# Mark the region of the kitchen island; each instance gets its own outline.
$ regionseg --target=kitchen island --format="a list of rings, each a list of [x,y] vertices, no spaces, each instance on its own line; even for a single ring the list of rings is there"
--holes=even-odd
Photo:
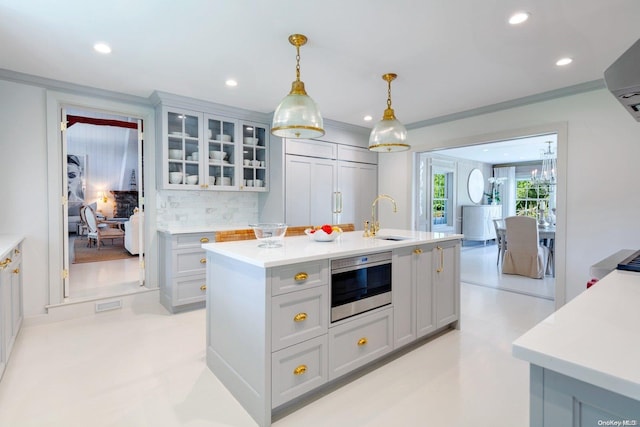
[[[207,254],[207,365],[256,421],[261,426],[269,426],[273,415],[300,403],[309,396],[336,386],[336,380],[360,374],[364,368],[400,350],[447,329],[459,327],[460,264],[460,234],[437,233],[382,229],[376,238],[364,237],[360,231],[344,233],[334,242],[315,242],[304,236],[285,238],[280,248],[260,248],[257,240],[203,244]],[[331,322],[331,261],[356,256],[367,256],[382,253],[391,253],[392,302],[336,321]]]
[[[640,326],[640,273],[615,270],[519,338],[513,344],[513,355],[530,363],[530,427],[574,426],[640,426]]]

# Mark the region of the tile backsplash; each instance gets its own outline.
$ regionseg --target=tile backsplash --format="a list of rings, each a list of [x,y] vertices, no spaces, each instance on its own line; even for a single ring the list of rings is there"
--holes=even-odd
[[[258,193],[246,192],[222,192],[167,190],[158,190],[157,195],[157,226],[161,228],[181,226],[206,226],[225,225],[248,224],[258,221]]]

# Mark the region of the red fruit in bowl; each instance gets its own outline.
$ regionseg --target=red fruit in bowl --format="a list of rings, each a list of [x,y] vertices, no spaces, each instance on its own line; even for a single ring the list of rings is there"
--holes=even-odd
[[[326,224],[321,227],[321,229],[327,234],[331,234],[333,231],[333,229],[331,225]]]
[[[309,231],[311,234],[315,233],[316,231],[317,230],[313,229]]]

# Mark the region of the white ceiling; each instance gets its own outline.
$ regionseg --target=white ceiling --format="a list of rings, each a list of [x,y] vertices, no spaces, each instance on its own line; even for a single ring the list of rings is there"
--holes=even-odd
[[[75,0],[0,0],[0,69],[4,69],[144,97],[158,90],[270,114],[288,92],[295,77],[295,48],[287,42],[288,35],[297,32],[308,35],[309,43],[301,49],[301,76],[311,97],[318,103],[325,118],[370,127],[362,118],[369,113],[378,121],[386,104],[387,87],[380,75],[391,71],[400,75],[392,85],[393,104],[399,121],[409,124],[601,79],[605,69],[639,37],[640,0],[398,0],[392,1],[370,0],[181,0],[121,0],[99,1]],[[517,28],[505,23],[510,13],[521,10],[531,12],[531,19]],[[114,52],[104,57],[91,49],[96,41],[109,42]],[[554,66],[556,59],[569,55],[575,61],[564,69]],[[228,77],[238,79],[238,87],[231,89],[223,84]]]
[[[438,150],[433,152],[440,155],[482,162],[495,165],[498,164],[510,164],[537,161],[542,161],[542,152],[548,152],[549,148],[552,153],[557,153],[557,135],[551,134],[549,135],[541,135],[487,143],[457,148]]]

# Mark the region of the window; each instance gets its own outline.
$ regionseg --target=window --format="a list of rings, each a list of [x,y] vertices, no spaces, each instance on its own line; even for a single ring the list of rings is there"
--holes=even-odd
[[[552,186],[549,184],[534,184],[528,179],[517,179],[516,196],[516,215],[523,216],[528,216],[537,218],[537,213],[540,208],[545,209],[551,206]]]
[[[432,223],[433,227],[450,225],[452,221],[450,213],[452,204],[451,201],[451,191],[452,173],[446,173],[434,170],[432,177]]]

